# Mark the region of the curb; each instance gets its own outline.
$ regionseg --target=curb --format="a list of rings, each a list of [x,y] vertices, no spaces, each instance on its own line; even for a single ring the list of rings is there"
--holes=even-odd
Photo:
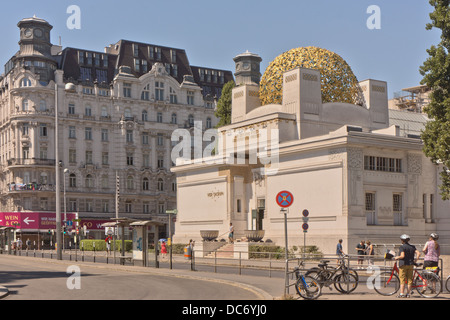
[[[9,290],[5,287],[0,286],[0,299],[1,299],[9,295]]]

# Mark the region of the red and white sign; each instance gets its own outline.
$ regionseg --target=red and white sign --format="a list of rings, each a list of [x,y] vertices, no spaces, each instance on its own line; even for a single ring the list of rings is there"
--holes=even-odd
[[[46,213],[26,212],[22,212],[10,213],[0,212],[0,226],[9,227],[15,227],[16,229],[25,230],[50,229],[56,229],[56,213]],[[66,213],[67,220],[71,221],[77,217],[74,213]],[[64,215],[62,212],[61,217],[61,221],[64,221]]]

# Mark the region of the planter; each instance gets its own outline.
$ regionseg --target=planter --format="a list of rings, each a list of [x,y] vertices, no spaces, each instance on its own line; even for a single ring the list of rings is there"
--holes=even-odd
[[[212,241],[216,240],[219,235],[219,231],[217,230],[201,230],[200,232],[201,238],[202,236],[203,241]]]
[[[265,230],[245,230],[245,236],[248,240],[250,242],[259,242],[264,238],[265,234]]]

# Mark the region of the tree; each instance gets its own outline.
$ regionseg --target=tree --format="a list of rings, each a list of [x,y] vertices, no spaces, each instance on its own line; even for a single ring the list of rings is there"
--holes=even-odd
[[[441,30],[441,42],[427,50],[429,57],[420,68],[420,72],[423,77],[421,84],[431,88],[430,103],[424,110],[430,119],[426,126],[422,136],[424,143],[424,154],[437,164],[442,164],[443,169],[440,175],[442,182],[440,187],[441,195],[444,200],[450,200],[450,58],[449,54],[450,50],[450,0],[429,0],[430,5],[434,7],[434,11],[430,15],[431,23],[426,24],[426,29],[429,30],[436,28]]]
[[[219,118],[219,122],[217,127],[221,127],[227,125],[231,123],[231,119],[232,97],[232,91],[235,87],[235,81],[230,81],[225,84],[222,90],[222,94],[218,102],[217,109],[215,115]]]

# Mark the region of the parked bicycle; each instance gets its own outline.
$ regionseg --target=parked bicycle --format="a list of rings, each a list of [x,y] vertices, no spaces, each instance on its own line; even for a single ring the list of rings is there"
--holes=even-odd
[[[450,275],[449,275],[446,280],[445,287],[448,293],[449,291],[450,293]]]
[[[318,298],[321,294],[321,287],[317,280],[311,277],[306,275],[302,272],[301,272],[299,267],[294,267],[294,273],[297,280],[295,286],[297,293],[303,298],[307,300],[313,300]],[[300,266],[303,266],[303,262],[300,262]]]
[[[346,265],[345,260],[348,256],[344,256],[343,258],[339,259],[339,263],[338,267],[328,266],[329,260],[321,260],[317,267],[315,267],[306,272],[306,276],[310,276],[318,281],[321,287],[325,286],[332,290],[331,284],[333,285],[337,291],[341,293],[348,294],[352,292],[357,288],[358,284],[359,277],[357,272],[353,269],[351,269]]]
[[[433,271],[425,269],[419,269],[415,268],[414,271],[412,289],[416,289],[420,296],[427,298],[436,298],[440,293],[442,288],[440,278]],[[375,291],[380,294],[386,296],[390,296],[396,294],[400,287],[399,269],[396,261],[391,271],[385,271],[380,273],[374,277],[373,283]],[[420,263],[415,265],[416,267],[420,267],[424,264]]]

